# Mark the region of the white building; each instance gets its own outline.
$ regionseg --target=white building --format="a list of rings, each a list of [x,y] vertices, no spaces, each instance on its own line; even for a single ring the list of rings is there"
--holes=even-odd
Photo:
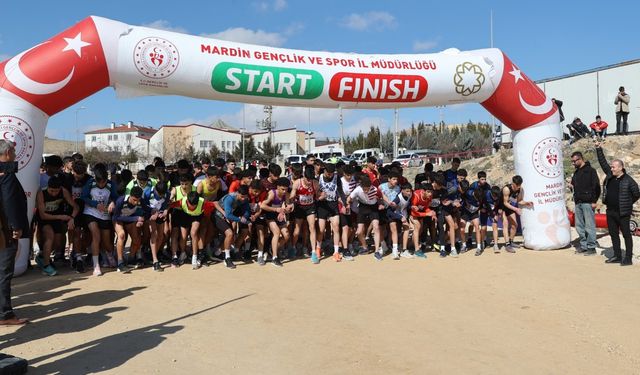
[[[150,153],[154,156],[159,156],[169,161],[175,161],[191,144],[196,152],[203,152],[207,153],[215,146],[220,150],[224,152],[232,153],[241,140],[242,134],[237,130],[231,130],[211,127],[198,124],[192,124],[188,125],[162,125],[150,140]]]
[[[126,124],[117,125],[112,122],[109,128],[99,129],[91,131],[85,133],[84,137],[85,149],[88,150],[96,148],[102,151],[115,151],[124,154],[134,151],[140,156],[146,156],[149,151],[149,141],[153,135],[157,132],[157,129],[135,124],[131,121]]]
[[[309,138],[305,131],[299,130],[295,128],[291,128],[287,129],[277,130],[272,131],[273,143],[280,145],[281,149],[281,155],[285,157],[298,154],[305,154],[307,150],[309,150],[315,147],[315,138]],[[247,136],[251,135],[253,139],[255,146],[260,149],[269,136],[269,132],[257,132],[255,133],[247,133]]]
[[[599,114],[609,125],[608,134],[614,133],[616,129],[616,121],[614,101],[620,86],[624,86],[626,92],[631,96],[629,120],[629,132],[640,132],[640,59],[624,62],[566,75],[544,79],[535,82],[544,91],[549,98],[555,98],[563,102],[562,108],[565,118],[562,129],[567,132],[566,125],[572,122],[575,117],[579,117],[587,126],[595,120],[595,116]],[[503,142],[510,142],[510,130],[503,126]]]

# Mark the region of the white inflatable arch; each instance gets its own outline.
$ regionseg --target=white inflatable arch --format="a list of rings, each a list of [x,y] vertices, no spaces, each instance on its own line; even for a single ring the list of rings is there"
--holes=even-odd
[[[39,182],[38,176],[46,125],[49,117],[108,86],[114,87],[119,97],[146,95],[177,95],[247,103],[330,108],[394,108],[444,105],[477,101],[513,131],[513,145],[515,152],[515,173],[523,175],[525,199],[535,203],[534,209],[523,209],[522,222],[526,247],[534,249],[552,249],[565,246],[571,240],[565,207],[560,125],[557,106],[499,49],[487,49],[463,52],[453,49],[434,54],[375,55],[319,52],[276,48],[230,42],[129,25],[92,15],[74,26],[0,64],[0,130],[3,137],[16,143],[19,178],[25,189],[32,213]],[[28,242],[22,240],[16,266],[16,275],[25,271],[28,260]]]

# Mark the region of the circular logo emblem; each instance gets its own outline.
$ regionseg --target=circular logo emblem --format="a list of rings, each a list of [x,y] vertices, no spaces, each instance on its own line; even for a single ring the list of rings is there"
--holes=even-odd
[[[552,178],[560,176],[562,167],[561,148],[561,142],[558,138],[545,138],[536,145],[533,151],[532,158],[533,165],[537,172],[541,174],[542,176]]]
[[[137,69],[140,73],[149,78],[160,79],[170,76],[177,68],[180,60],[177,48],[170,41],[157,37],[150,37],[142,40],[137,43],[134,49],[134,62]]]
[[[0,138],[14,143],[16,152],[16,160],[18,163],[18,168],[21,169],[28,164],[33,156],[35,144],[34,134],[29,124],[25,121],[17,117],[8,115],[0,115]]]
[[[456,72],[453,79],[456,90],[457,93],[466,96],[476,93],[480,90],[485,81],[485,77],[480,66],[469,62],[465,62],[456,66]]]

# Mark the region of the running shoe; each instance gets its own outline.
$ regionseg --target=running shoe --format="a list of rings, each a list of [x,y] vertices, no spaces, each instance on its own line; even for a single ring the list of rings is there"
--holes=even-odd
[[[414,257],[423,258],[427,258],[427,255],[421,250],[419,250],[414,252]]]
[[[341,253],[339,252],[334,252],[333,257],[336,262],[340,262],[341,261],[343,257]]]
[[[302,250],[302,254],[304,258],[308,258],[312,256],[311,255],[309,251],[306,247],[303,247]]]
[[[475,252],[475,256],[479,256],[482,255],[483,251],[483,249],[479,248],[477,248]]]
[[[346,261],[353,261],[355,260],[354,257],[351,252],[347,250],[347,251],[344,252],[342,256],[342,259]]]
[[[458,256],[458,252],[455,247],[455,246],[451,248],[451,251],[450,256],[454,258],[457,258]]]
[[[499,254],[500,252],[500,248],[498,244],[497,243],[493,245],[493,249],[495,254]]]
[[[117,266],[117,272],[122,273],[130,273],[131,271],[131,270],[128,266],[123,263],[119,263]]]
[[[201,263],[199,259],[197,257],[194,259],[192,259],[192,270],[196,270],[200,268],[201,267]]]
[[[198,259],[201,265],[204,266],[209,267],[209,264],[206,258],[206,256],[205,252],[199,252],[198,257]]]
[[[393,259],[396,260],[400,260],[400,256],[398,252],[393,252],[392,255]]]
[[[231,258],[226,258],[225,261],[225,266],[230,269],[235,269],[236,267]]]
[[[35,256],[35,261],[38,267],[43,268],[44,268],[44,260],[40,253],[39,254]]]
[[[466,253],[468,249],[466,243],[462,243],[460,246],[460,250],[459,253],[461,254]]]
[[[84,273],[85,271],[85,266],[82,257],[78,257],[75,262],[75,266],[74,268],[77,273]]]
[[[386,243],[386,241],[382,241],[381,243],[381,247],[383,251],[383,253],[389,252],[388,251],[389,249]]]
[[[288,253],[288,258],[291,259],[295,259],[297,251],[296,251],[295,247],[291,246],[289,246],[287,251]]]
[[[319,259],[317,254],[315,253],[317,252],[312,252],[311,255],[311,260],[313,264],[317,264],[320,263],[320,259]]]
[[[94,267],[93,276],[94,276],[98,277],[103,275],[103,274],[101,270],[100,266],[96,266]]]
[[[279,258],[277,257],[275,258],[273,258],[272,262],[271,262],[273,266],[278,267],[283,267],[283,265]]]
[[[258,265],[263,266],[267,263],[266,262],[263,256],[259,256],[257,259]]]
[[[510,253],[514,253],[516,252],[514,248],[513,244],[510,243],[506,245],[505,250]]]
[[[134,269],[140,269],[144,267],[144,263],[143,259],[139,258],[141,259],[137,259],[134,266]]]
[[[473,245],[473,242],[471,238],[468,238],[466,242],[466,247],[469,249],[471,249]]]
[[[243,252],[243,261],[246,263],[252,263],[252,252],[251,250],[247,250]]]
[[[53,265],[49,264],[45,266],[42,269],[43,274],[49,276],[55,276],[57,273],[56,269],[51,266]]]
[[[514,242],[511,243],[511,244],[514,249],[520,249],[522,246],[521,245]]]
[[[401,257],[409,259],[414,258],[414,257],[409,251],[405,249],[400,255]]]
[[[383,256],[382,253],[381,253],[377,251],[374,252],[374,257],[377,261],[381,261],[383,260]]]
[[[180,267],[180,263],[178,257],[176,256],[175,255],[172,259],[171,263],[171,267],[173,268],[177,268]]]
[[[369,250],[367,248],[360,246],[359,247],[358,254],[360,255],[364,255],[369,253]]]
[[[153,270],[157,272],[163,272],[163,269],[160,262],[156,262],[154,263],[153,264]]]
[[[187,256],[186,251],[182,251],[178,259],[180,264],[180,265],[184,264],[187,258]]]

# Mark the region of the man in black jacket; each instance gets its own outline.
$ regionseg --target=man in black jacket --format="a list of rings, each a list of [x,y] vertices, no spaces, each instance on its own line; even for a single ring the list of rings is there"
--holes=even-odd
[[[603,187],[603,203],[607,205],[607,220],[609,233],[613,244],[614,256],[606,261],[606,263],[619,263],[623,266],[632,264],[633,243],[630,228],[630,219],[633,209],[633,205],[640,197],[640,190],[635,180],[626,173],[622,160],[615,159],[609,164],[606,159],[599,141],[595,145],[599,163],[606,175]],[[622,257],[619,234],[622,230],[626,251],[624,259]]]
[[[586,255],[596,255],[596,242],[595,213],[596,203],[600,195],[601,191],[599,179],[597,173],[587,160],[585,161],[581,152],[576,151],[571,156],[571,161],[576,169],[569,185],[573,191],[573,196],[575,204],[575,226],[579,236],[580,241],[580,245],[575,252]]]
[[[13,276],[18,240],[24,236],[28,235],[29,227],[27,216],[27,203],[25,193],[16,176],[17,167],[14,143],[4,140],[0,140],[0,325],[19,325],[24,324],[29,320],[17,318],[12,308],[11,301],[11,281]]]

